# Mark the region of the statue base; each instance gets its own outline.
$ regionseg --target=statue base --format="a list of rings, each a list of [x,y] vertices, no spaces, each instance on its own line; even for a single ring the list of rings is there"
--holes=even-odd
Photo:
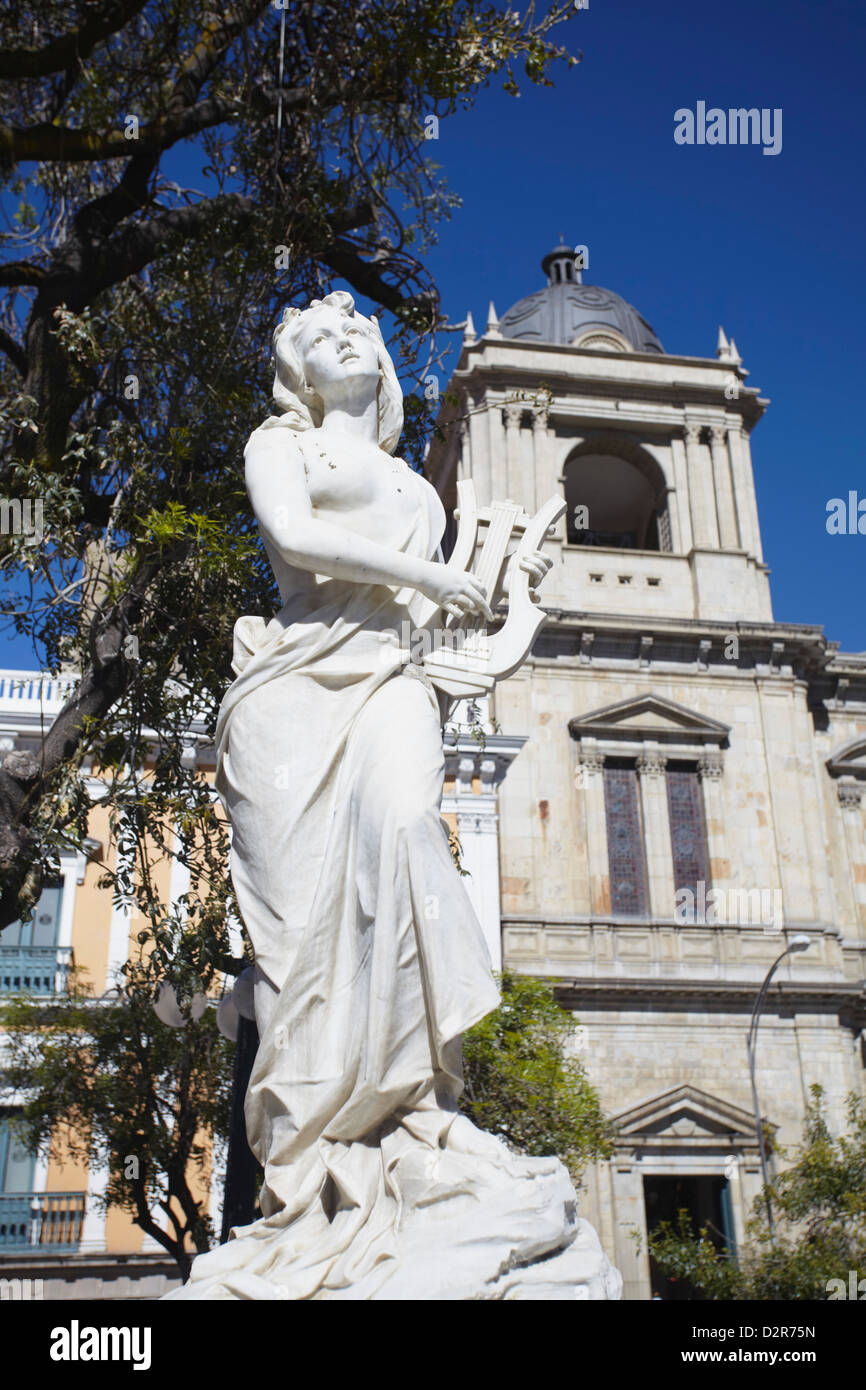
[[[315,1248],[300,1252],[291,1226],[281,1225],[279,1213],[236,1232],[227,1244],[196,1259],[191,1280],[167,1298],[266,1301],[308,1299],[355,1301],[615,1300],[621,1297],[622,1278],[605,1257],[593,1226],[577,1216],[577,1198],[566,1168],[555,1158],[532,1159],[511,1155],[502,1165],[504,1146],[484,1135],[499,1148],[498,1181],[490,1182],[490,1167],[481,1182],[473,1183],[459,1153],[454,1164],[440,1151],[433,1176],[428,1163],[400,1173],[401,1211],[386,1243],[371,1260],[361,1251],[312,1282],[305,1277],[316,1260]]]

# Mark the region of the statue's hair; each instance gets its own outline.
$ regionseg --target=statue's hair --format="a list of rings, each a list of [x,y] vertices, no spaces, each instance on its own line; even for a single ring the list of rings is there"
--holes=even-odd
[[[352,295],[345,291],[333,291],[320,300],[313,300],[307,309],[287,307],[273,337],[276,372],[273,389],[273,398],[280,412],[279,425],[302,431],[320,426],[324,415],[324,404],[305,380],[297,340],[300,329],[323,307],[335,309],[348,315],[375,345],[380,369],[380,377],[377,395],[378,413],[378,441],[381,448],[391,454],[396,447],[403,428],[402,390],[376,318],[368,319],[356,311]]]

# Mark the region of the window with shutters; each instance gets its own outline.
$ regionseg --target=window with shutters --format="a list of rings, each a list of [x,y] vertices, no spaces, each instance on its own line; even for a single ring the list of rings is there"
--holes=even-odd
[[[610,888],[611,915],[626,917],[647,916],[647,895],[645,862],[639,800],[637,771],[633,761],[607,758],[604,767],[604,782]]]

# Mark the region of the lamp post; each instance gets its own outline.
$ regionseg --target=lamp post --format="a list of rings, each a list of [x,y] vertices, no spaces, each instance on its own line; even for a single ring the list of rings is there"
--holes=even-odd
[[[761,1011],[765,1002],[770,983],[779,965],[786,956],[807,950],[811,943],[806,935],[796,935],[772,964],[760,988],[753,1010],[747,1039],[754,1115],[769,1228],[771,1241],[775,1242],[775,1228],[770,1191],[762,1121],[756,1081],[755,1062],[757,1037]]]

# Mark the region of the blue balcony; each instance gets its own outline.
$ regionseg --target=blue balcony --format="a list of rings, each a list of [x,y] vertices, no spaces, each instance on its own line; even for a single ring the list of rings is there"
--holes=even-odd
[[[78,1248],[84,1218],[86,1197],[85,1192],[62,1192],[42,1193],[25,1192],[21,1193],[0,1193],[0,1256],[14,1250],[34,1249],[70,1252]]]
[[[21,994],[44,996],[60,995],[66,991],[69,972],[72,964],[72,950],[68,947],[23,945],[0,945],[0,995]]]

